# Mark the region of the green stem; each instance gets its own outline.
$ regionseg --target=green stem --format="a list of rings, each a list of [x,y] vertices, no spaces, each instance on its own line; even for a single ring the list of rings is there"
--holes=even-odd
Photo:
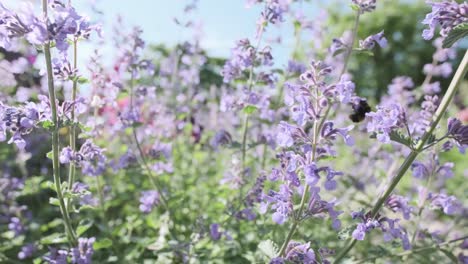
[[[395,254],[387,256],[388,257],[394,257],[399,256],[397,257],[405,256],[424,251],[431,249],[437,249],[444,246],[450,245],[450,244],[468,239],[468,235],[452,240],[451,240],[441,243],[435,245],[417,248],[397,254]],[[356,262],[356,264],[361,263],[365,263],[371,260],[382,258],[382,256],[377,256],[379,257],[373,257],[360,260]]]
[[[424,210],[427,199],[427,191],[430,189],[432,181],[433,176],[435,172],[434,173],[434,169],[429,176],[428,181],[425,188],[426,189],[424,193],[424,199],[422,203],[420,208],[419,208],[417,216],[416,229],[411,240],[411,245],[413,245],[416,239],[416,237],[419,231],[419,227],[421,223],[422,217],[421,218],[422,213]],[[435,167],[433,166],[432,166],[433,168]]]
[[[343,67],[341,72],[340,75],[341,76],[345,73],[352,53],[355,41],[357,37],[357,33],[360,17],[360,11],[357,11],[357,15],[356,15],[352,32],[352,39],[350,44],[350,48],[349,46],[345,55]]]
[[[406,158],[395,177],[392,181],[382,197],[378,199],[371,212],[371,217],[374,218],[400,181],[410,166],[418,155],[423,149],[426,142],[431,136],[447,109],[468,69],[468,50],[467,50],[442,100],[433,118],[433,121],[428,129],[417,144],[415,148]],[[355,245],[356,241],[355,239],[336,257],[335,263],[339,263]]]
[[[75,118],[75,107],[73,103],[71,111],[71,119],[73,123],[70,128],[69,139],[70,148],[74,151],[76,150],[76,127],[74,122]],[[69,164],[68,185],[68,189],[71,190],[75,181],[76,167],[73,162]],[[74,39],[73,48],[73,68],[76,72],[78,59],[77,54],[77,39]],[[73,81],[72,92],[72,103],[75,102],[77,93],[77,80],[76,75]],[[71,204],[71,199],[67,199],[67,208],[70,208]]]
[[[53,76],[51,56],[50,46],[50,42],[44,43],[44,51],[46,63],[48,84],[48,89],[50,104],[51,108],[52,120],[54,124],[54,128],[52,133],[53,171],[54,182],[57,194],[60,209],[64,223],[66,232],[69,239],[70,244],[75,245],[77,241],[76,236],[72,227],[68,211],[65,202],[63,195],[62,190],[60,175],[59,150],[59,122],[57,112],[56,100],[54,83]],[[42,6],[44,17],[47,17],[47,0],[42,0]]]

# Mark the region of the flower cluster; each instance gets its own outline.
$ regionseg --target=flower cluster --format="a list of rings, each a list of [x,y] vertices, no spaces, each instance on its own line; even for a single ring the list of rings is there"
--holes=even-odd
[[[426,15],[426,16],[422,23],[429,26],[429,28],[424,30],[422,35],[424,39],[428,40],[433,38],[435,33],[436,27],[439,26],[441,27],[440,35],[445,38],[451,30],[458,25],[464,23],[468,22],[468,3],[465,2],[460,4],[453,0],[445,0],[441,2],[431,2],[432,12]]]
[[[82,168],[83,174],[92,176],[96,176],[100,175],[105,171],[106,167],[106,163],[107,159],[103,153],[105,150],[95,145],[92,141],[88,139],[84,142],[79,151],[74,151],[71,147],[66,147],[61,151],[59,159],[62,164],[74,163],[77,166]]]

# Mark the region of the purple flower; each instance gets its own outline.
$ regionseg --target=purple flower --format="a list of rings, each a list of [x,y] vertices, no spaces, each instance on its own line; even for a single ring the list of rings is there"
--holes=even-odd
[[[219,231],[219,224],[215,223],[210,225],[210,235],[212,239],[216,241],[220,239],[222,234]]]
[[[359,223],[356,228],[353,232],[352,235],[354,239],[362,241],[363,240],[364,240],[367,229],[365,224],[363,223]]]
[[[231,144],[232,140],[230,133],[223,129],[219,130],[212,139],[210,143],[212,147],[216,149],[221,145],[226,145]]]
[[[302,244],[298,242],[292,241],[290,241],[285,251],[285,260],[290,261],[290,262],[300,264],[298,263],[305,264],[312,264],[316,263],[315,255],[314,251],[310,247],[310,242]]]
[[[276,138],[276,143],[281,147],[292,147],[296,139],[306,138],[305,132],[297,126],[291,125],[283,121],[282,120],[278,126],[278,128]]]
[[[36,250],[36,248],[34,244],[26,244],[26,245],[22,247],[20,252],[18,254],[18,259],[22,260],[28,258],[30,258]]]
[[[49,254],[46,256],[44,258],[45,261],[50,264],[67,264],[68,251],[54,248],[50,248],[49,250]]]
[[[347,74],[345,74],[341,76],[340,80],[336,85],[335,87],[336,97],[338,101],[344,104],[349,103],[354,95],[355,85],[351,80],[351,76]]]
[[[391,195],[387,200],[385,205],[390,208],[393,212],[401,211],[404,217],[404,219],[409,220],[412,212],[414,208],[409,205],[409,199],[398,195]]]
[[[441,26],[440,36],[446,37],[451,30],[458,25],[464,23],[468,22],[468,3],[464,2],[459,4],[453,0],[451,1],[445,0],[441,2],[429,2],[432,8],[431,13],[428,13],[422,23],[429,26],[429,28],[424,30],[422,35],[424,39],[428,40],[434,37],[435,30],[438,25]]]
[[[361,49],[370,50],[374,48],[376,43],[382,48],[386,48],[388,43],[386,38],[384,36],[384,31],[382,31],[374,35],[372,35],[363,40],[361,40],[359,41],[359,45]]]
[[[448,133],[449,137],[453,138],[460,146],[467,145],[468,145],[468,125],[463,125],[459,119],[455,118],[449,118],[448,123]]]
[[[404,109],[400,104],[392,103],[387,106],[377,106],[377,112],[370,112],[365,115],[370,119],[367,125],[367,129],[369,133],[377,133],[377,139],[381,142],[386,143],[390,143],[390,133],[398,129],[399,128],[404,127],[407,121],[406,118],[406,114]]]
[[[361,14],[367,12],[372,12],[376,7],[376,0],[352,0],[352,3],[358,6]]]
[[[440,76],[444,78],[446,78],[450,76],[453,70],[452,67],[451,63],[447,62],[443,62],[445,63],[437,64],[425,64],[423,68],[423,70],[424,74],[433,76],[437,77]]]
[[[260,211],[266,211],[266,207],[271,203],[271,209],[275,210],[272,216],[273,221],[279,224],[283,224],[287,219],[293,210],[292,197],[293,194],[291,189],[287,184],[282,184],[279,191],[277,192],[270,190],[268,194],[264,196],[265,201],[261,207],[264,207],[265,210]]]
[[[458,213],[461,211],[462,207],[460,203],[456,198],[455,196],[448,196],[445,194],[439,193],[441,194],[430,194],[429,193],[428,198],[431,202],[431,206],[442,209],[445,214],[449,215],[453,215]]]
[[[322,138],[331,141],[335,140],[337,135],[341,136],[344,140],[347,145],[350,146],[354,145],[354,139],[348,134],[354,127],[355,126],[351,125],[345,128],[334,128],[334,123],[331,121],[325,121],[321,133]]]
[[[8,229],[14,232],[15,236],[17,236],[23,233],[24,231],[24,227],[21,221],[18,217],[13,217],[10,219],[10,223],[8,225]]]
[[[74,248],[72,248],[70,252],[72,263],[77,264],[91,264],[92,262],[92,257],[94,252],[93,247],[93,243],[95,242],[95,238],[93,237],[91,238],[79,238],[78,241],[78,246]]]
[[[140,205],[139,207],[140,211],[147,214],[151,212],[153,208],[159,204],[160,200],[159,194],[158,192],[153,190],[148,190],[150,191],[144,191],[141,193],[140,200]]]
[[[418,118],[415,120],[414,125],[412,130],[415,135],[422,136],[431,123],[432,121],[433,114],[434,114],[438,106],[438,96],[434,95],[434,96],[425,95],[427,96],[424,96],[424,100],[422,103],[421,108],[422,108],[420,112],[419,113]]]
[[[230,59],[226,63],[222,71],[222,74],[224,78],[224,82],[227,83],[241,76],[242,72],[253,65],[255,58],[256,60],[255,48],[251,46],[249,39],[244,39],[238,41],[235,48],[233,48],[231,52],[232,54]]]

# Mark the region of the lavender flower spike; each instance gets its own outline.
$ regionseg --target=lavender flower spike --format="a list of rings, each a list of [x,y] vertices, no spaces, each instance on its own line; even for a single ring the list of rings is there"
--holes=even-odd
[[[441,25],[440,35],[445,38],[451,30],[458,25],[468,22],[468,3],[464,2],[459,4],[453,0],[451,1],[445,0],[441,2],[428,2],[432,7],[431,13],[427,14],[425,18],[422,23],[429,26],[429,28],[424,30],[422,35],[425,40],[429,40],[433,38],[435,32],[436,26]]]

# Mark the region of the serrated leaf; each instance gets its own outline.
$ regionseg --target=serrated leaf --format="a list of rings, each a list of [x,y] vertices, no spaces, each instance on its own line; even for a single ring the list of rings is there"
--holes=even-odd
[[[410,148],[412,148],[412,144],[413,144],[412,140],[404,135],[396,131],[392,131],[389,135],[391,140],[397,142],[406,146]]]
[[[93,244],[93,248],[94,250],[98,250],[111,247],[113,244],[112,240],[111,240],[107,238],[97,241]]]
[[[252,105],[248,105],[243,108],[243,112],[247,114],[251,114],[257,110],[258,108],[256,106]]]
[[[443,44],[442,47],[445,48],[449,48],[453,46],[456,42],[468,36],[468,23],[464,23],[455,27],[448,33],[447,37],[443,40]]]
[[[452,261],[452,263],[458,263],[458,260],[456,256],[451,252],[445,249],[439,249],[440,251]]]
[[[270,240],[264,240],[266,241],[261,241],[258,245],[258,249],[266,256],[271,259],[277,257],[278,255],[278,248],[276,244],[272,241]]]
[[[352,224],[354,225],[348,226],[338,232],[338,239],[341,240],[346,240],[350,238],[351,238],[352,233],[356,228],[357,224]]]

